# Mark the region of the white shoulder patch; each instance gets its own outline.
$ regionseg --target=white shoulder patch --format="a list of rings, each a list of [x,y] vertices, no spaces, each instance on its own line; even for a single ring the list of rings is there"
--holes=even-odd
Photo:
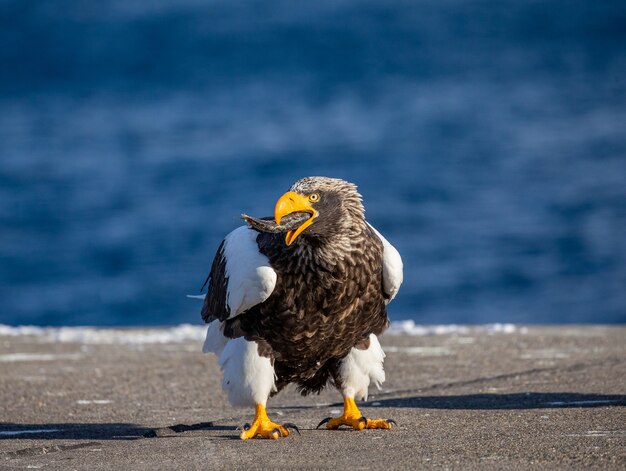
[[[227,295],[226,302],[229,308],[231,318],[236,316],[256,305],[265,301],[272,293],[276,284],[277,274],[271,266],[267,257],[260,252],[256,240],[258,233],[246,226],[241,226],[227,235],[224,241],[224,256],[226,263],[226,275],[228,279]]]
[[[384,249],[383,256],[383,288],[389,299],[387,303],[394,299],[403,281],[403,264],[402,259],[398,251],[386,239],[382,234],[375,229],[372,225],[368,223],[370,227],[380,239],[383,244]]]

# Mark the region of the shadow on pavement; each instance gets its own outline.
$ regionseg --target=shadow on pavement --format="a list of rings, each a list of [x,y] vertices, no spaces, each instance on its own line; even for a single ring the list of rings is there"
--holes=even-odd
[[[181,424],[159,428],[151,428],[135,424],[115,423],[56,423],[26,424],[8,423],[0,423],[0,440],[19,439],[74,439],[97,440],[132,440],[144,438],[175,436],[180,433],[204,430],[234,430],[234,427],[215,425],[211,422],[207,422],[189,425]]]
[[[363,404],[367,407],[383,407],[392,408],[397,407],[431,409],[456,409],[479,410],[519,409],[586,408],[620,406],[626,406],[626,395],[585,394],[581,393],[548,393],[526,392],[510,394],[482,394],[426,396],[417,396],[374,400]],[[0,422],[0,440],[21,439],[40,439],[121,440],[131,440],[156,437],[173,437],[185,432],[204,431],[233,431],[237,428],[233,426],[214,425],[211,421],[189,425],[181,424],[158,428],[151,428],[135,424],[117,423],[57,423],[21,424]],[[288,408],[305,409],[316,409],[315,406],[306,407],[300,406],[291,407],[283,406]]]
[[[475,394],[443,396],[419,396],[373,400],[367,403],[367,407],[406,407],[413,408],[486,410],[493,409],[531,409],[564,408],[586,408],[616,406],[626,406],[626,395],[612,395],[557,392],[552,393],[526,392],[524,393],[502,394]]]

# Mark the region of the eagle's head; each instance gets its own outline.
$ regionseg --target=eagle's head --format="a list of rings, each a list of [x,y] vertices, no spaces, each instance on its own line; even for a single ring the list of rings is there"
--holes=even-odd
[[[285,239],[286,245],[291,245],[301,236],[306,239],[331,239],[339,237],[349,237],[352,233],[361,232],[365,224],[364,209],[356,185],[340,179],[325,177],[306,177],[293,184],[289,191],[280,197],[275,206],[275,221],[279,225],[282,218],[288,215],[296,213],[307,213],[311,216],[296,228],[288,231]]]

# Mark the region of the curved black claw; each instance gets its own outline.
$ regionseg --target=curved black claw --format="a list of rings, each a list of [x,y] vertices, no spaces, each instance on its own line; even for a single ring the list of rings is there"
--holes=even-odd
[[[393,419],[386,419],[386,422],[389,424],[393,424],[394,426],[398,426],[397,422]]]
[[[358,419],[359,424],[360,422],[364,422],[365,426],[366,429],[368,425],[368,419],[363,416]]]
[[[246,431],[250,430],[251,426],[251,424],[249,423],[245,423],[243,426],[243,430]]]
[[[272,435],[274,435],[274,433],[279,433],[277,434],[281,437],[283,437],[283,435],[280,429],[278,428],[274,428],[272,431]]]
[[[293,429],[299,434],[297,435],[301,435],[301,434],[298,427],[295,424],[291,423],[284,423],[283,426],[284,428],[289,429]]]
[[[331,420],[332,420],[332,417],[327,417],[320,422],[316,428],[317,429]]]

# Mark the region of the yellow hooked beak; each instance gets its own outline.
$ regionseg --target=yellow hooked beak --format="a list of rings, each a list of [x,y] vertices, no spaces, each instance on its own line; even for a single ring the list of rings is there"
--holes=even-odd
[[[307,227],[311,225],[318,213],[311,205],[310,201],[307,197],[291,191],[281,196],[277,202],[275,208],[275,220],[277,224],[280,224],[281,219],[287,215],[296,212],[306,212],[313,215],[295,230],[288,231],[286,235],[286,243],[289,247],[295,240]]]

